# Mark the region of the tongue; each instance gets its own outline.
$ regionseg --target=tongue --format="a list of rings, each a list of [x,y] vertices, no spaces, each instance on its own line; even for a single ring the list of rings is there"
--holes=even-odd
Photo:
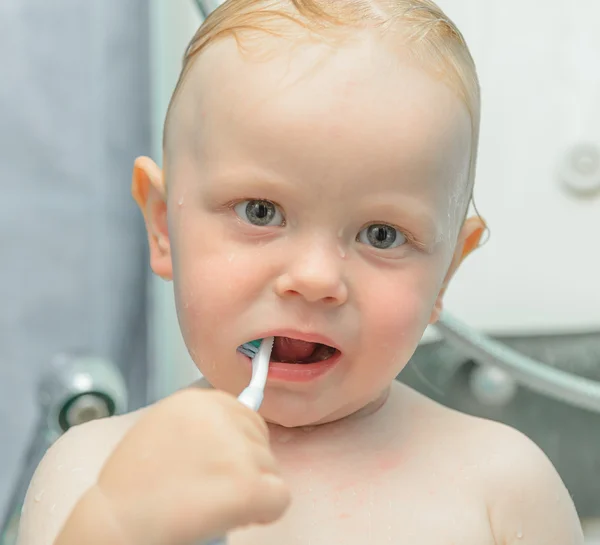
[[[309,342],[283,337],[275,337],[272,358],[274,360],[291,362],[304,360],[312,355],[316,347],[316,343]]]

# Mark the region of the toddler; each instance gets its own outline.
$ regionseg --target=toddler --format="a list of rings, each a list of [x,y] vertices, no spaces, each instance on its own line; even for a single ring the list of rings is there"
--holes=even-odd
[[[163,170],[148,158],[138,158],[133,169],[133,193],[146,220],[153,273],[173,283],[179,321],[186,346],[205,379],[139,412],[88,423],[70,430],[48,451],[31,484],[21,524],[20,545],[183,545],[228,535],[230,545],[451,545],[582,545],[583,539],[574,504],[552,465],[535,445],[513,428],[446,409],[396,381],[426,329],[440,314],[445,290],[463,259],[478,245],[484,226],[479,217],[466,217],[475,175],[480,109],[478,78],[469,50],[456,26],[430,0],[228,0],[205,21],[190,44],[165,123]],[[258,416],[234,399],[250,381],[250,360],[236,349],[245,342],[275,336],[264,403]],[[44,502],[33,500],[43,489]]]

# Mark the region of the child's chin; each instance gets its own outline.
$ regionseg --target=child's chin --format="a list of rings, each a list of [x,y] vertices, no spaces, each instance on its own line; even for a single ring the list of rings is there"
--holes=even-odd
[[[268,424],[276,425],[285,428],[289,428],[289,429],[306,427],[318,425],[318,423],[305,418],[300,417],[296,418],[295,417],[285,418],[278,417],[274,418],[270,418],[266,415],[263,415],[263,417]]]
[[[332,423],[349,418],[353,419],[367,417],[377,412],[384,406],[388,399],[390,391],[389,386],[362,400],[358,400],[353,404],[344,403],[340,399],[336,404],[331,398],[329,404],[324,404],[322,400],[314,399],[312,403],[295,402],[292,396],[286,399],[274,397],[266,398],[259,414],[269,423],[288,428],[309,427]]]
[[[338,415],[339,408],[335,407],[329,407],[317,406],[317,402],[308,407],[300,403],[296,404],[292,399],[283,401],[271,399],[269,404],[266,400],[260,411],[261,416],[270,424],[274,424],[286,428],[291,428],[310,427],[328,423],[334,422],[345,417],[345,414]]]
[[[259,412],[268,424],[272,424],[286,428],[297,428],[317,425],[324,415],[319,414],[314,410],[307,410],[306,407],[297,407],[294,403],[278,402],[272,399],[270,403],[266,400]]]

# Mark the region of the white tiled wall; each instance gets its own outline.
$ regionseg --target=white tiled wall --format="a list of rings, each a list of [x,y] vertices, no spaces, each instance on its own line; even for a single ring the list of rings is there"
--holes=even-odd
[[[480,159],[475,193],[477,206],[492,230],[489,244],[467,261],[448,292],[447,308],[471,323],[490,331],[511,333],[600,330],[600,243],[600,191],[587,198],[575,197],[560,184],[558,166],[568,150],[579,142],[588,142],[600,149],[600,1],[580,0],[576,3],[554,0],[539,2],[532,0],[438,0],[439,4],[460,27],[470,45],[479,70],[483,93],[483,115]],[[600,186],[600,166],[597,177]]]

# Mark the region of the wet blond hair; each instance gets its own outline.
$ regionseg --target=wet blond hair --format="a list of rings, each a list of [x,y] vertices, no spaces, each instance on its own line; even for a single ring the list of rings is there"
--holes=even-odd
[[[224,37],[233,37],[242,50],[244,45],[244,37],[265,34],[278,37],[294,39],[299,34],[292,29],[302,29],[324,40],[352,35],[352,30],[365,30],[370,29],[381,32],[382,36],[392,30],[399,31],[403,44],[408,45],[408,52],[436,77],[449,85],[464,103],[468,110],[471,120],[471,156],[468,180],[468,195],[470,196],[474,182],[480,123],[480,89],[476,68],[468,47],[461,33],[449,17],[431,0],[227,0],[207,17],[192,39],[184,55],[182,70],[167,111],[164,134],[165,142],[171,112],[178,95],[194,62],[209,45]]]

